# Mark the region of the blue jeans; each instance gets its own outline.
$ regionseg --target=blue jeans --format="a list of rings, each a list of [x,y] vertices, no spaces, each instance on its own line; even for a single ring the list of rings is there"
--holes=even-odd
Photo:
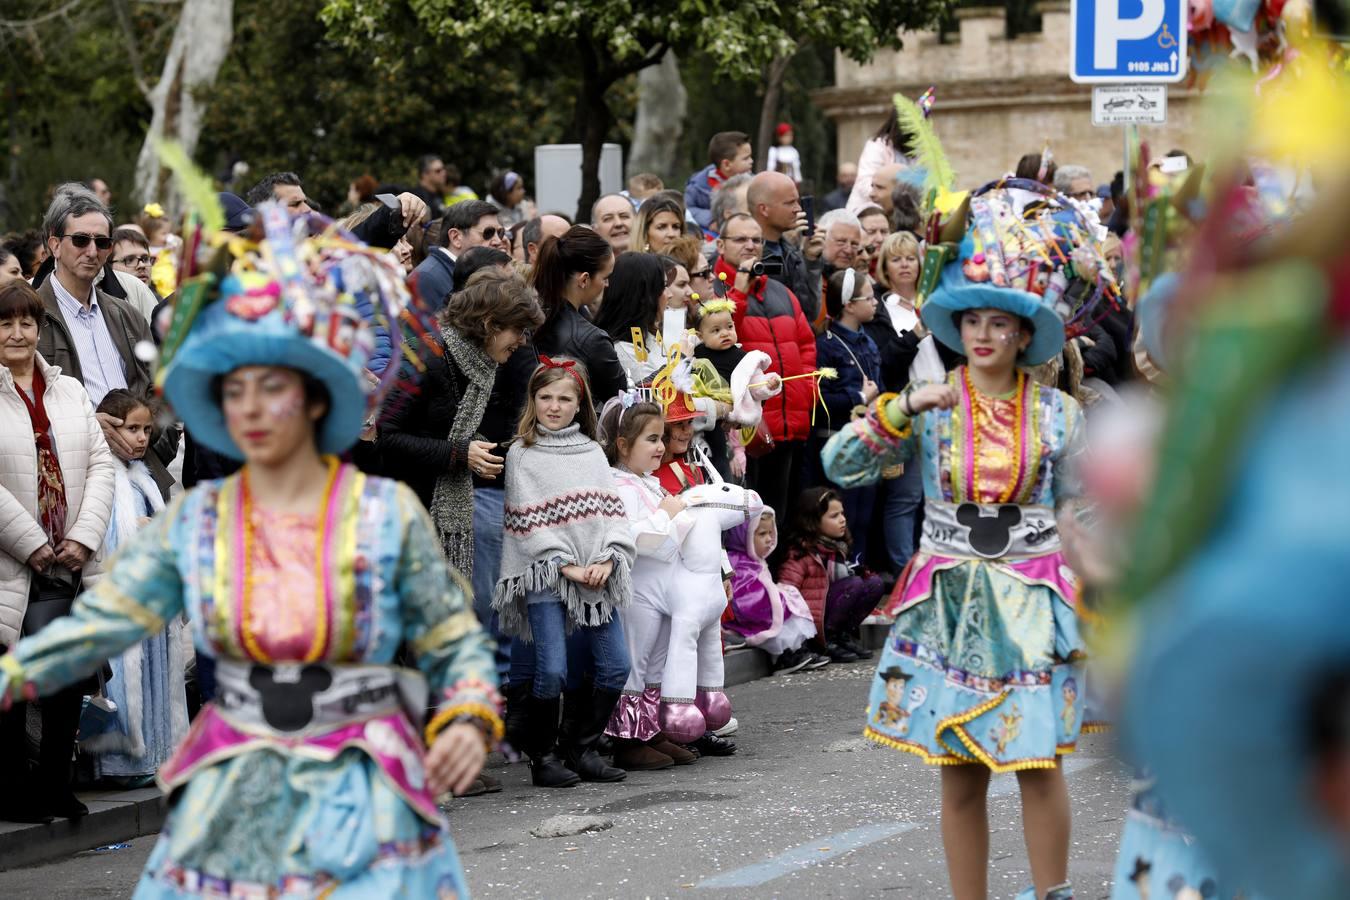
[[[851,558],[866,561],[868,532],[872,522],[875,500],[876,486],[869,485],[865,487],[839,490],[847,521],[853,539],[850,554]]]
[[[503,528],[504,492],[501,488],[476,487],[473,492],[474,562],[471,583],[474,592],[473,609],[480,623],[496,642],[495,660],[499,678],[504,678],[510,666],[512,638],[501,631],[498,616],[492,608],[492,596],[498,579],[502,549]]]
[[[572,635],[566,636],[567,612],[562,602],[554,596],[551,601],[529,603],[526,609],[534,642],[514,641],[511,645],[510,683],[531,682],[533,696],[542,699],[556,698],[566,688],[570,690],[579,688],[586,673],[593,672],[595,688],[616,691],[622,690],[628,678],[630,661],[620,618],[616,613],[607,623],[594,627],[582,626],[574,628]],[[528,599],[535,600],[540,594],[532,593]]]
[[[919,509],[924,500],[920,459],[906,461],[904,474],[885,483],[884,531],[887,551],[897,574],[903,570],[916,551],[916,523]]]

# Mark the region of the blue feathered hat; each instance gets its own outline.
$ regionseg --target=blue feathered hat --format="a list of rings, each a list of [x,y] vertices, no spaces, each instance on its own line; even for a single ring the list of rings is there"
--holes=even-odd
[[[240,237],[231,248],[228,263],[181,287],[161,356],[157,383],[192,437],[210,449],[238,460],[244,455],[229,435],[213,382],[237,368],[253,365],[285,366],[310,375],[326,387],[330,406],[315,438],[321,454],[341,453],[356,443],[364,423],[400,367],[391,365],[380,383],[364,371],[374,346],[375,323],[393,324],[411,300],[397,265],[382,252],[372,252],[323,217],[291,219],[280,205],[269,204],[259,208],[265,239],[256,244]]]
[[[1010,179],[985,186],[972,194],[966,232],[952,261],[945,264],[935,290],[922,301],[921,318],[936,338],[957,352],[965,352],[953,313],[987,308],[1004,310],[1031,321],[1036,332],[1020,360],[1027,365],[1038,365],[1054,357],[1063,348],[1068,323],[1070,337],[1083,332],[1091,323],[1091,311],[1104,299],[1118,293],[1101,251],[1098,229],[1073,202],[1036,181]]]

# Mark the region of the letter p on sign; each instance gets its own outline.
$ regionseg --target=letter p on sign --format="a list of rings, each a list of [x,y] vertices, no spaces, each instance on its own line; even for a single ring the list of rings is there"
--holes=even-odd
[[[1166,0],[1141,0],[1142,8],[1139,16],[1134,18],[1121,18],[1121,0],[1095,0],[1096,29],[1094,39],[1094,67],[1100,69],[1114,69],[1117,65],[1118,42],[1145,39],[1157,32],[1163,23],[1166,11]]]

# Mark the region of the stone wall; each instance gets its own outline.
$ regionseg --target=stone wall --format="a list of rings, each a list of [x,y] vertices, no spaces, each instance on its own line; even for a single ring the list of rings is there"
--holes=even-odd
[[[816,102],[836,124],[839,160],[856,160],[863,145],[887,116],[891,97],[897,91],[915,99],[930,85],[936,86],[937,102],[932,120],[964,188],[971,187],[1010,171],[1024,153],[1039,152],[1048,137],[1057,163],[1088,165],[1098,183],[1106,182],[1123,165],[1123,127],[1094,127],[1091,121],[1091,85],[1077,85],[1068,78],[1070,17],[1067,1],[1040,4],[1042,31],[1007,40],[1003,8],[970,8],[958,10],[959,32],[942,44],[934,32],[904,32],[904,50],[881,52],[866,66],[836,55],[836,86],[815,93]],[[1141,127],[1141,136],[1159,153],[1178,146],[1196,152],[1198,145],[1195,91],[1169,86],[1167,125]]]

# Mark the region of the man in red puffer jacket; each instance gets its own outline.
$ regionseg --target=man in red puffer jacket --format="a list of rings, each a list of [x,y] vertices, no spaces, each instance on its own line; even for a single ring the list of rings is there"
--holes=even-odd
[[[742,349],[764,351],[772,361],[769,370],[786,378],[813,372],[816,365],[815,336],[791,290],[766,276],[750,276],[749,268],[760,259],[763,243],[761,226],[750,215],[740,214],[729,217],[718,241],[719,257],[714,265],[718,289],[735,304],[734,322]],[[790,501],[802,490],[803,453],[809,433],[815,394],[811,378],[785,382],[782,394],[765,401],[763,421],[775,445],[769,453],[749,461],[747,480],[768,506],[774,510],[780,522],[789,521]]]

